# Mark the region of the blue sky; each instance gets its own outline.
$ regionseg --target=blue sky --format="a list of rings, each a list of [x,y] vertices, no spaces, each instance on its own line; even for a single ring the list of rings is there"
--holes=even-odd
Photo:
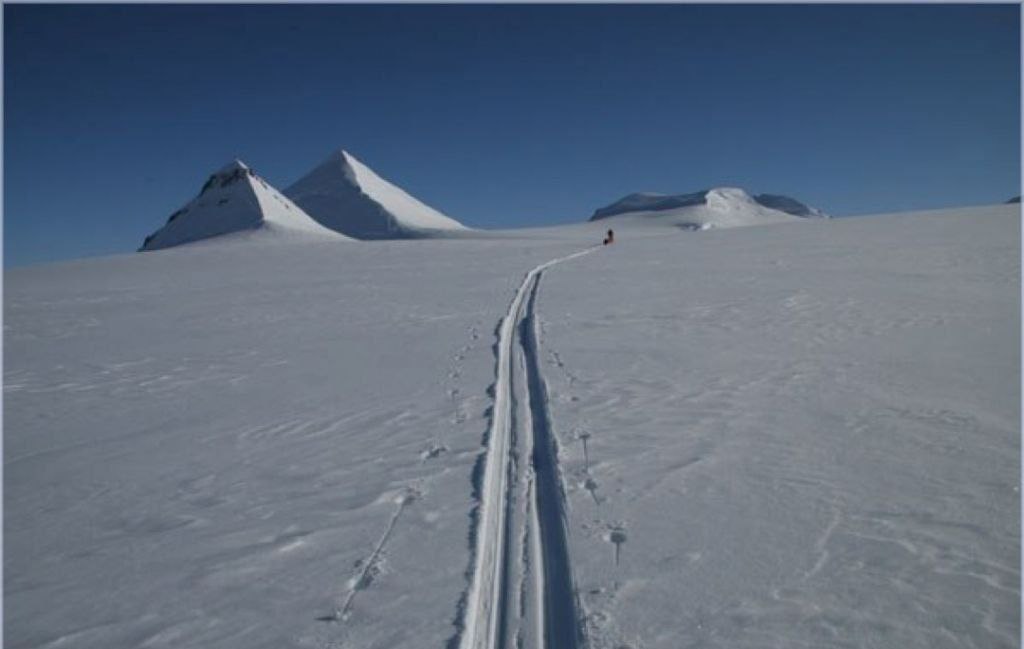
[[[1018,5],[810,6],[595,5],[447,6],[201,5],[46,6],[4,5],[4,249],[6,266],[133,251],[167,216],[194,196],[209,173],[237,156],[282,190],[338,147],[345,147],[387,179],[468,225],[489,229],[585,220],[595,209],[633,191],[687,192],[718,185],[738,185],[755,192],[785,193],[838,215],[995,203],[1020,193],[1020,18]]]

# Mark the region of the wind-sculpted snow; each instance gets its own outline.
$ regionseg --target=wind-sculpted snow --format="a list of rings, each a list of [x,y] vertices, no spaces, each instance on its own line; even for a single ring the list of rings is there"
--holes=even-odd
[[[231,246],[215,244],[9,271],[5,294],[5,647],[110,647],[253,648],[356,646],[443,647],[455,633],[457,604],[466,587],[471,474],[488,420],[494,359],[486,339],[527,267],[579,250],[580,242],[381,242],[365,245],[276,241]]]
[[[1020,212],[1013,206],[704,233],[701,237],[620,239],[603,254],[589,256],[546,276],[542,297],[552,419],[576,439],[559,454],[568,490],[573,565],[592,647],[884,647],[891,648],[1016,647],[1020,632]]]
[[[160,252],[11,270],[5,279],[4,386],[5,648],[452,648],[470,640],[468,618],[500,609],[498,638],[482,633],[479,646],[563,648],[573,639],[589,649],[712,647],[1002,648],[1018,646],[1020,627],[1020,211],[1014,205],[859,219],[797,219],[791,224],[689,234],[615,221],[616,243],[544,270],[537,267],[599,243],[605,221],[487,240],[374,242],[370,245],[261,236],[248,245],[221,245],[222,238]],[[494,465],[505,486],[485,489],[482,470],[502,436],[490,434],[501,411],[508,413],[508,454]],[[483,536],[502,549],[501,570],[477,571]],[[504,511],[504,533],[486,530],[483,500]],[[500,320],[506,369],[497,373],[493,333]],[[496,587],[470,595],[484,573]]]

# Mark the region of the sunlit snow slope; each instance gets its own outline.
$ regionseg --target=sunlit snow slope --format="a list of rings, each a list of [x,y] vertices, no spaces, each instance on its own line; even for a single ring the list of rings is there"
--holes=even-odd
[[[211,175],[196,198],[171,215],[164,226],[146,238],[140,250],[153,250],[171,247],[223,235],[240,233],[285,236],[313,237],[338,240],[346,238],[323,227],[240,161],[236,160]]]
[[[438,237],[465,230],[465,226],[423,203],[381,177],[346,151],[340,149],[301,179],[286,189],[285,193],[320,223],[331,229],[359,239],[382,239]]]
[[[582,645],[593,649],[707,647],[879,647],[894,648],[1016,647],[1020,629],[1020,212],[1017,205],[856,219],[814,220],[768,227],[638,236],[617,229],[617,244],[570,257],[595,242],[590,229],[560,230],[556,238],[400,241],[357,246],[272,238],[256,246],[209,245],[12,270],[5,282],[4,416],[4,646],[13,649],[372,647],[408,649],[461,646],[468,617],[505,603],[500,638],[539,638],[546,611],[518,609],[515,602],[566,602],[549,584],[574,584]],[[496,493],[513,523],[530,518],[540,524],[506,526],[509,567],[486,597],[471,598],[480,498],[494,495],[483,481],[483,454],[498,396],[521,428],[552,438],[544,472],[563,481],[543,498],[565,517],[566,547],[550,552],[545,513],[531,509],[543,496],[513,479],[517,499]],[[507,476],[531,477],[529,450],[513,439]],[[496,349],[505,350],[511,385],[496,386]],[[498,327],[518,293],[522,307],[516,327]]]

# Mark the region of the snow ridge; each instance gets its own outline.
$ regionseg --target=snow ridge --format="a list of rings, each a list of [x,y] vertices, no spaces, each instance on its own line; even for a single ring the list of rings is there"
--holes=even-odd
[[[146,237],[139,251],[157,250],[229,234],[244,232],[273,233],[278,236],[284,235],[313,237],[323,239],[342,239],[346,238],[321,226],[306,213],[269,184],[242,161],[235,160],[209,176],[196,198],[170,216],[165,225],[152,234]]]
[[[468,229],[457,221],[428,206],[380,176],[345,150],[335,152],[313,170],[285,190],[285,194],[325,227],[359,239],[423,238],[440,236]]]
[[[533,599],[536,631],[533,647],[559,649],[573,649],[579,645],[580,633],[565,532],[564,499],[558,478],[557,459],[546,402],[546,391],[539,370],[534,312],[536,294],[542,272],[552,266],[594,252],[595,247],[545,262],[529,271],[518,289],[498,330],[496,373],[493,406],[475,534],[475,562],[464,613],[459,649],[504,649],[512,632],[510,619],[528,611],[509,611],[510,603]],[[532,450],[532,472],[520,469],[519,474],[527,481],[526,492],[533,494],[527,506],[531,511],[516,513],[515,503],[513,446],[517,437],[526,437],[521,443]],[[508,557],[513,556],[509,519],[525,521],[537,561],[513,570]],[[515,386],[518,382],[513,361],[517,329],[526,372],[529,397],[517,403]],[[533,575],[533,589],[519,593],[514,593],[513,574]],[[514,412],[521,406],[533,426],[524,426]],[[522,554],[513,559],[523,565]]]

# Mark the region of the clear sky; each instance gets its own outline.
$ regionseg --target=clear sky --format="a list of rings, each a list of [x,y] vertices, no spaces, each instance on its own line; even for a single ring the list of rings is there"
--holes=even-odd
[[[174,211],[195,196],[208,174],[238,156],[281,190],[340,146],[423,201],[473,227],[514,227],[584,220],[597,208],[636,190],[678,193],[722,185],[787,194],[837,215],[996,203],[1020,193],[1020,9],[1019,5],[809,6],[595,5],[449,6],[199,5],[46,6],[4,5],[4,246],[6,266],[132,251]]]

